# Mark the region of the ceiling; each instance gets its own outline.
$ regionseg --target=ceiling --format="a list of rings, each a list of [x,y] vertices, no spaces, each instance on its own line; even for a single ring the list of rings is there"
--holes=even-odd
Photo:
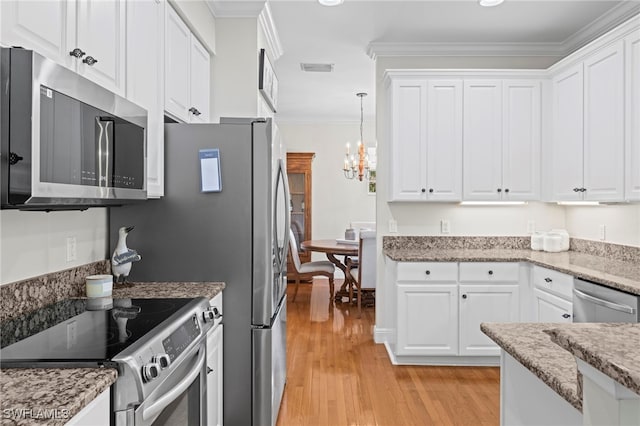
[[[507,0],[500,6],[489,8],[480,7],[475,0],[451,0],[443,1],[421,0],[346,0],[341,6],[327,7],[319,5],[316,0],[268,0],[272,16],[280,40],[283,54],[273,63],[279,82],[278,119],[284,121],[359,121],[360,105],[356,92],[369,92],[364,101],[365,116],[373,116],[375,108],[375,57],[432,54],[459,55],[500,53],[510,55],[536,55],[562,57],[640,11],[640,0],[615,1],[569,0]],[[301,63],[334,63],[334,73],[303,72],[300,68]]]

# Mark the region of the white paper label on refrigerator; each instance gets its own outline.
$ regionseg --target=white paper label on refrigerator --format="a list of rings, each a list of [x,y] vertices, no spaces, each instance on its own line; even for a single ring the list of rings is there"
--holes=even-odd
[[[201,172],[201,192],[221,192],[220,156],[219,149],[204,149],[199,151],[200,166]]]

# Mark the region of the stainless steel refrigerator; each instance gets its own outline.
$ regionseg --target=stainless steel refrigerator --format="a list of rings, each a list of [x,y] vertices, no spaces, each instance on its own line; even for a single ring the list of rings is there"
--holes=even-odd
[[[273,142],[271,121],[263,119],[221,119],[221,124],[165,124],[165,197],[134,205],[111,208],[109,213],[111,252],[115,249],[119,226],[136,226],[127,239],[128,247],[137,250],[143,259],[133,265],[128,281],[224,281],[223,306],[224,424],[228,426],[241,425],[275,425],[286,379],[286,277],[289,218],[289,196],[285,165],[280,147]],[[206,162],[205,158],[211,150],[218,150],[213,163]]]

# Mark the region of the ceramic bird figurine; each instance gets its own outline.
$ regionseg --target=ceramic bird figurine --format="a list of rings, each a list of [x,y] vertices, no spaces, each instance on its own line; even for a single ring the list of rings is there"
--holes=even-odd
[[[138,261],[142,258],[136,251],[128,248],[126,244],[126,240],[128,233],[134,229],[133,225],[132,227],[123,227],[119,228],[119,238],[115,249],[111,259],[112,269],[112,273],[115,277],[115,284],[119,283],[121,278],[123,283],[126,282],[132,267],[132,262]]]

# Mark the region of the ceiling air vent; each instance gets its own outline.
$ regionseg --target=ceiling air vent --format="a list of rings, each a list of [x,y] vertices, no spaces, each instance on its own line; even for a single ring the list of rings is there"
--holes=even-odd
[[[334,64],[323,64],[305,63],[301,63],[300,66],[302,71],[309,72],[332,72],[334,68]]]

